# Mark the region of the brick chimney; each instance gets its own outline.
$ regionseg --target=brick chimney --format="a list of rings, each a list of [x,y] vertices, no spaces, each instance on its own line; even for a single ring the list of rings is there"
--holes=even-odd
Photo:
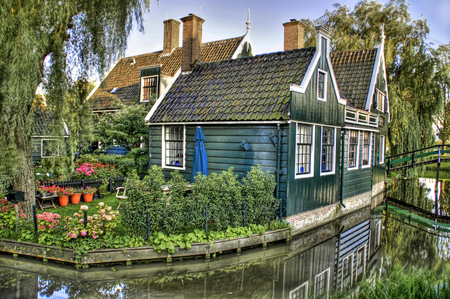
[[[180,24],[182,24],[178,21],[173,19],[169,19],[164,21],[164,29],[163,54],[170,54],[173,50],[179,46],[179,38]]]
[[[294,50],[295,49],[300,49],[304,47],[304,33],[305,27],[301,22],[291,18],[290,22],[288,22],[283,24],[284,28],[284,51]]]
[[[201,49],[202,39],[202,25],[205,21],[193,14],[190,14],[186,17],[180,19],[183,23],[183,39],[182,62],[182,71],[191,71],[196,63],[200,62]]]

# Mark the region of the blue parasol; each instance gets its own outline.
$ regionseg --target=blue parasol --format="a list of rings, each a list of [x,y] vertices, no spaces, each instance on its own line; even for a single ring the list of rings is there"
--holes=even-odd
[[[193,163],[191,179],[193,183],[194,179],[198,172],[202,173],[203,175],[207,175],[207,156],[205,148],[203,142],[205,139],[205,137],[200,126],[197,126],[195,134],[195,139],[194,139],[196,143],[195,145]]]

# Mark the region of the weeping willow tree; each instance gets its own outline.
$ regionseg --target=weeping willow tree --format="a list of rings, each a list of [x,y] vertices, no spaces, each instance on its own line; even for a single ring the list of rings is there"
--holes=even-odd
[[[149,9],[149,0],[125,0],[121,1],[111,0],[2,0],[0,7],[0,171],[0,179],[3,185],[8,178],[12,179],[14,189],[26,192],[27,210],[35,203],[31,140],[32,124],[32,101],[38,87],[42,83],[46,94],[46,106],[52,111],[55,133],[61,135],[62,117],[69,104],[66,95],[69,90],[73,89],[77,80],[87,78],[95,71],[101,73],[107,69],[109,63],[125,51],[127,38],[134,24],[143,31],[142,20],[143,12]]]
[[[429,33],[429,29],[426,19],[412,20],[409,11],[409,4],[404,0],[392,0],[386,4],[375,1],[360,1],[352,10],[345,5],[335,4],[333,11],[328,11],[320,18],[313,21],[308,19],[302,20],[306,26],[305,35],[305,44],[312,47],[315,43],[314,32],[314,26],[321,24],[329,28],[334,34],[331,41],[332,51],[344,51],[371,48],[380,43],[383,30],[385,35],[385,55],[390,107],[389,141],[391,154],[400,153],[417,149],[431,145],[435,139],[432,130],[433,118],[442,106],[443,98],[442,88],[437,79],[436,67],[439,63],[439,57],[433,54],[430,46],[426,42],[426,38]]]

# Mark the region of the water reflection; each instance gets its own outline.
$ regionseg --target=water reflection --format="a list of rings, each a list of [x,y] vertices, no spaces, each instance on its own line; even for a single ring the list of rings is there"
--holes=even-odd
[[[367,271],[377,273],[381,268],[382,210],[372,214],[368,208],[356,212],[344,218],[297,237],[288,244],[280,244],[272,246],[265,250],[258,248],[245,251],[241,254],[232,253],[221,255],[210,260],[194,260],[178,261],[171,264],[159,263],[136,265],[130,267],[120,266],[95,268],[80,270],[55,264],[45,264],[39,261],[24,259],[14,259],[7,255],[0,256],[0,290],[3,298],[170,298],[320,298],[336,290],[342,290],[358,283]]]

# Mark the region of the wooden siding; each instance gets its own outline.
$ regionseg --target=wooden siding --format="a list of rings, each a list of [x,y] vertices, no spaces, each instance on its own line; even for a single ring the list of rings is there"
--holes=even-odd
[[[336,152],[334,164],[335,170],[335,174],[321,175],[320,171],[321,145],[321,125],[315,125],[314,154],[314,162],[313,177],[299,178],[295,178],[296,132],[296,127],[297,123],[290,123],[289,138],[292,142],[289,146],[289,153],[288,158],[290,162],[288,169],[289,178],[288,183],[287,216],[293,215],[310,210],[335,203],[339,200],[340,190],[340,175],[339,162],[341,153],[340,130],[336,129],[336,141],[335,148]]]
[[[208,158],[208,174],[213,173],[219,173],[226,170],[230,167],[234,167],[234,171],[241,178],[246,176],[251,167],[260,164],[263,170],[275,175],[277,164],[277,148],[269,137],[269,134],[277,134],[277,125],[268,124],[254,125],[201,125],[205,138],[204,143]],[[150,168],[154,165],[162,166],[161,142],[162,142],[161,126],[150,126]],[[186,137],[185,170],[180,170],[180,173],[190,182],[195,143],[194,139],[196,126],[194,125],[186,125]],[[281,164],[280,187],[280,198],[286,199],[287,148],[288,144],[286,137],[281,137]],[[250,146],[250,150],[246,151],[241,147],[241,143],[244,139]],[[164,174],[168,180],[173,169],[165,169]],[[287,130],[286,125],[282,129]]]
[[[344,157],[344,168],[343,191],[343,199],[349,198],[372,190],[373,168],[372,166],[367,168],[361,168],[361,159],[362,147],[361,136],[359,142],[359,152],[357,164],[359,168],[355,169],[348,170],[348,150],[349,130],[346,130],[345,136]]]
[[[356,282],[357,252],[359,248],[366,246],[364,258],[364,263],[366,267],[369,259],[369,251],[370,227],[370,220],[367,220],[344,232],[336,239],[336,271],[335,275],[336,279],[336,290],[340,290],[342,286],[342,268],[343,260],[350,255],[354,255],[351,257],[353,284]]]
[[[282,265],[282,279],[276,282],[274,282],[275,290],[274,298],[290,298],[289,293],[306,282],[308,286],[308,292],[314,294],[315,277],[327,269],[329,270],[328,280],[330,289],[333,287],[334,277],[335,269],[334,271],[335,264],[334,259],[336,238],[334,237],[316,246],[285,261]]]

